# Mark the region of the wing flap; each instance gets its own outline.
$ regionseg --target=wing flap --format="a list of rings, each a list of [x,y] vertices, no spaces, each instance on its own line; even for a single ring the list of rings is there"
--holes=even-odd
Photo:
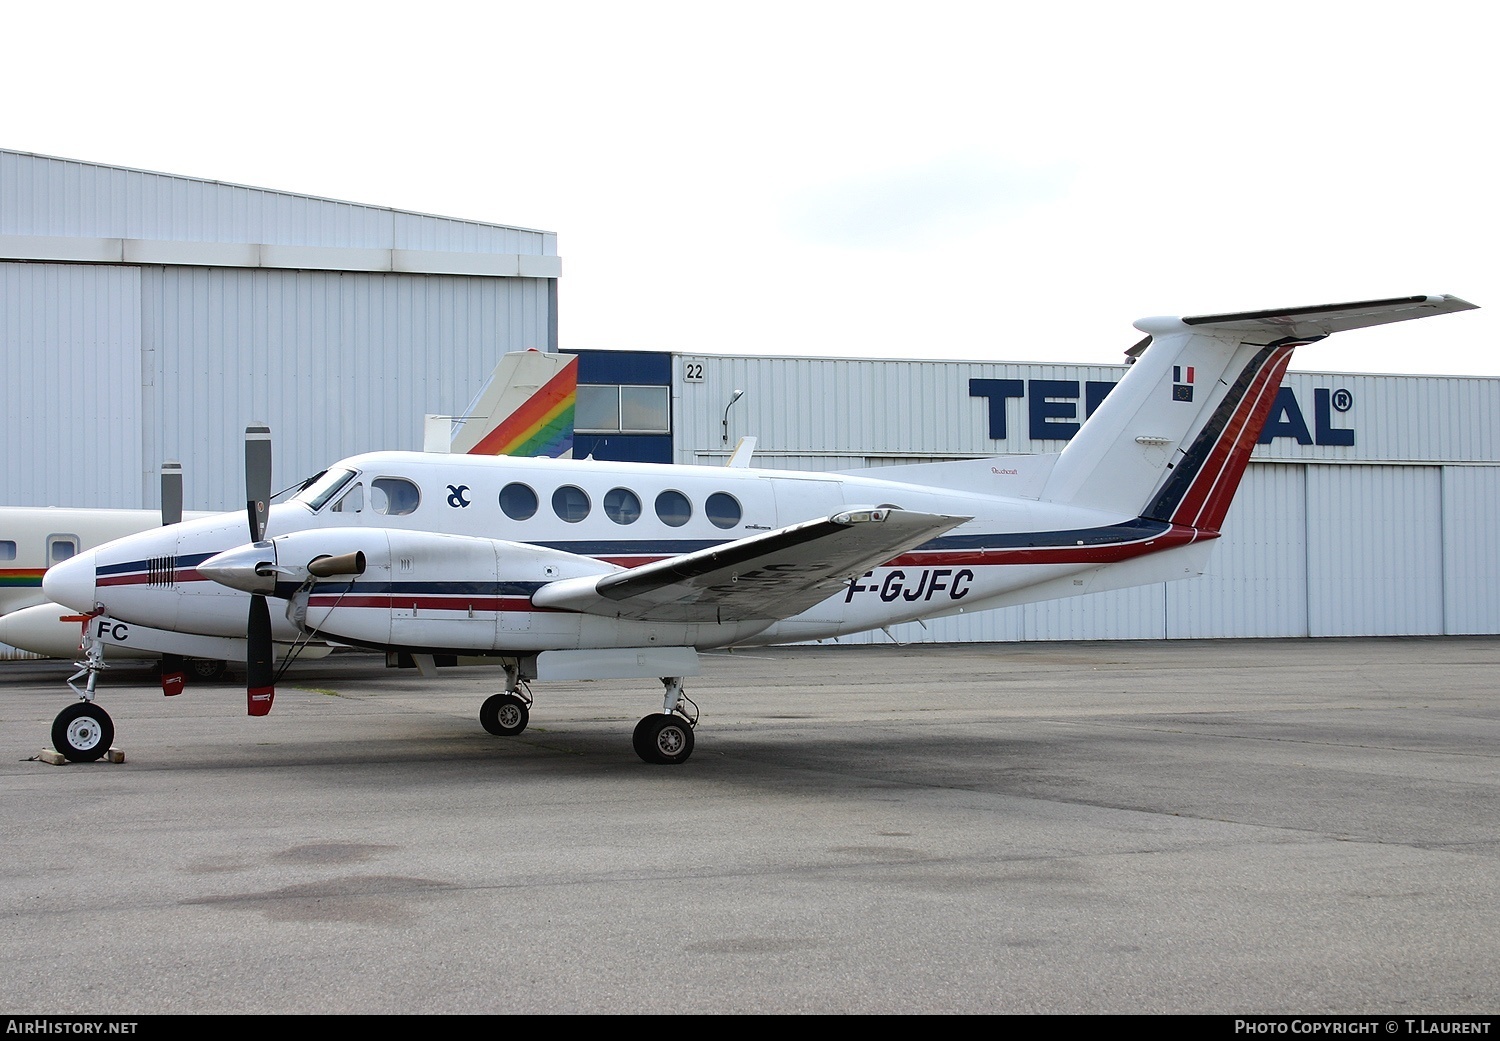
[[[848,579],[971,519],[885,508],[857,508],[608,575],[564,580],[543,587],[533,595],[533,605],[622,618],[723,623],[786,618],[801,613],[839,590]]]

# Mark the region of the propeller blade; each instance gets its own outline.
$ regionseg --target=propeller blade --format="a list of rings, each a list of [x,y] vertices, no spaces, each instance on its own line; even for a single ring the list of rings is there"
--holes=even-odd
[[[185,666],[183,658],[178,654],[164,653],[161,658],[160,671],[161,686],[163,694],[168,697],[178,695],[183,691],[185,684]]]
[[[179,523],[182,519],[183,499],[182,467],[179,461],[163,461],[160,472],[161,516],[162,526],[168,526]],[[180,655],[168,653],[162,655],[160,666],[160,678],[163,694],[168,697],[180,694],[185,687],[185,667],[183,659]]]
[[[176,461],[166,461],[162,464],[160,476],[162,525],[167,526],[181,522],[183,505],[183,484],[181,463]]]
[[[266,597],[252,594],[247,626],[247,711],[250,716],[264,716],[270,712],[274,698],[274,652],[270,618]]]
[[[245,467],[247,506],[251,542],[263,541],[267,523],[269,502],[271,496],[272,466],[271,434],[268,426],[261,424],[253,424],[246,427],[245,456]]]

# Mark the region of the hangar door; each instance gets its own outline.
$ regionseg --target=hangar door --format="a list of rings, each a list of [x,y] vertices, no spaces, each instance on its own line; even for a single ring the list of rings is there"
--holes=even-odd
[[[1443,466],[1444,617],[1446,634],[1500,634],[1500,515],[1500,466]]]
[[[1166,584],[1167,637],[1174,638],[1299,637],[1308,635],[1308,606],[1306,484],[1304,466],[1251,463],[1230,509],[1203,577]]]
[[[0,425],[6,505],[141,508],[145,471],[141,448],[142,365],[139,268],[125,266],[0,263],[0,358],[10,392]]]
[[[1426,635],[1443,633],[1442,468],[1434,466],[1308,465],[1307,470],[1308,547],[1308,615],[1310,636]]]

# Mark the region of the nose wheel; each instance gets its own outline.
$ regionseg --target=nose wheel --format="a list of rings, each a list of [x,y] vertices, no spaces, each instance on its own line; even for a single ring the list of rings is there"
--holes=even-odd
[[[54,748],[71,762],[93,762],[104,756],[113,742],[114,728],[111,718],[102,708],[91,702],[80,702],[67,707],[55,718],[51,734]]]

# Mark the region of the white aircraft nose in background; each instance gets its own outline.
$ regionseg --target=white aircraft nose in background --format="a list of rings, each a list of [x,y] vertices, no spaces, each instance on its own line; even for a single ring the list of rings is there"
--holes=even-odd
[[[95,572],[96,561],[94,552],[83,552],[50,567],[43,576],[43,592],[52,602],[64,605],[82,613],[93,612],[96,600]]]

